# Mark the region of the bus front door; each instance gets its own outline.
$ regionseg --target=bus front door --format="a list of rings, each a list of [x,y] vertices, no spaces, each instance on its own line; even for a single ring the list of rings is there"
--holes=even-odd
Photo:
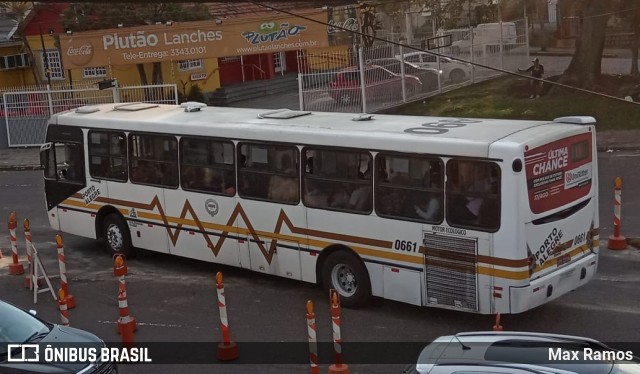
[[[47,134],[47,142],[41,147],[40,156],[41,166],[44,172],[45,192],[48,213],[51,226],[59,230],[73,234],[83,236],[95,231],[91,221],[87,219],[87,214],[91,213],[87,205],[92,201],[90,193],[86,193],[87,187],[83,141],[83,134],[81,129],[62,126],[49,126]]]
[[[244,200],[242,206],[244,213],[237,216],[236,222],[240,236],[243,232],[247,242],[240,244],[240,248],[242,267],[251,269],[255,271],[277,275],[293,279],[302,280],[300,256],[300,238],[295,234],[296,228],[306,228],[306,220],[305,209],[301,204],[295,205],[276,204],[268,202]]]

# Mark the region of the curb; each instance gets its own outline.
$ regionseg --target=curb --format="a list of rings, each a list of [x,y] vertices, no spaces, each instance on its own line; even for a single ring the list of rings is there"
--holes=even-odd
[[[636,237],[628,237],[627,236],[626,241],[627,244],[635,249],[640,249],[640,238]]]
[[[597,146],[597,152],[619,151],[636,151],[640,150],[640,145],[618,145],[620,146],[612,145],[604,145],[600,146]]]
[[[574,52],[563,52],[557,51],[559,52],[549,51],[540,51],[536,52],[530,52],[530,56],[541,56],[562,57],[572,57],[574,54]],[[619,56],[615,54],[603,54],[602,57],[605,58],[618,58]]]
[[[22,171],[41,170],[40,165],[0,165],[0,171]]]

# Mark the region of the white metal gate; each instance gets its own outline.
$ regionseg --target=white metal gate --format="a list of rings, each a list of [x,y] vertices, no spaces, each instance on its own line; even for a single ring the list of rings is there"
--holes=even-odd
[[[50,115],[85,105],[90,105],[139,101],[163,104],[178,104],[178,93],[176,84],[165,84],[157,85],[116,87],[104,90],[100,90],[93,84],[80,88],[76,82],[73,87],[52,89],[48,86],[9,91],[2,94],[2,101],[0,105],[0,111],[4,114],[9,147],[39,146],[44,143],[47,123]]]
[[[330,51],[308,51],[298,56],[300,110],[343,112],[375,112],[474,83],[500,76],[500,70],[515,71],[518,67],[528,66],[528,49],[527,24],[524,19],[510,22],[486,24],[495,28],[483,33],[472,28],[461,30],[439,30],[438,36],[450,35],[454,45],[432,46],[425,40],[413,40],[418,43],[406,47],[380,41],[370,47],[352,47],[334,48]],[[474,39],[474,33],[482,36]]]

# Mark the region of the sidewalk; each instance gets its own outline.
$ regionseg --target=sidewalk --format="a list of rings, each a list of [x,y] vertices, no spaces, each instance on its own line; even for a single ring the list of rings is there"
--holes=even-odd
[[[0,149],[0,171],[5,170],[36,170],[40,168],[39,153],[39,147],[31,147],[29,148],[18,148]],[[620,130],[618,131],[605,131],[597,133],[598,152],[603,152],[611,150],[640,150],[640,130]]]

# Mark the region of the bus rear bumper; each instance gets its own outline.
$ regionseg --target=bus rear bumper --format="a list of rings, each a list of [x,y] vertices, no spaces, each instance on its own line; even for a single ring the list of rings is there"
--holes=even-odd
[[[523,312],[541,305],[557,298],[589,282],[596,273],[598,261],[598,255],[592,253],[563,268],[537,279],[531,281],[530,286],[520,287],[510,287],[510,313],[514,314]]]

